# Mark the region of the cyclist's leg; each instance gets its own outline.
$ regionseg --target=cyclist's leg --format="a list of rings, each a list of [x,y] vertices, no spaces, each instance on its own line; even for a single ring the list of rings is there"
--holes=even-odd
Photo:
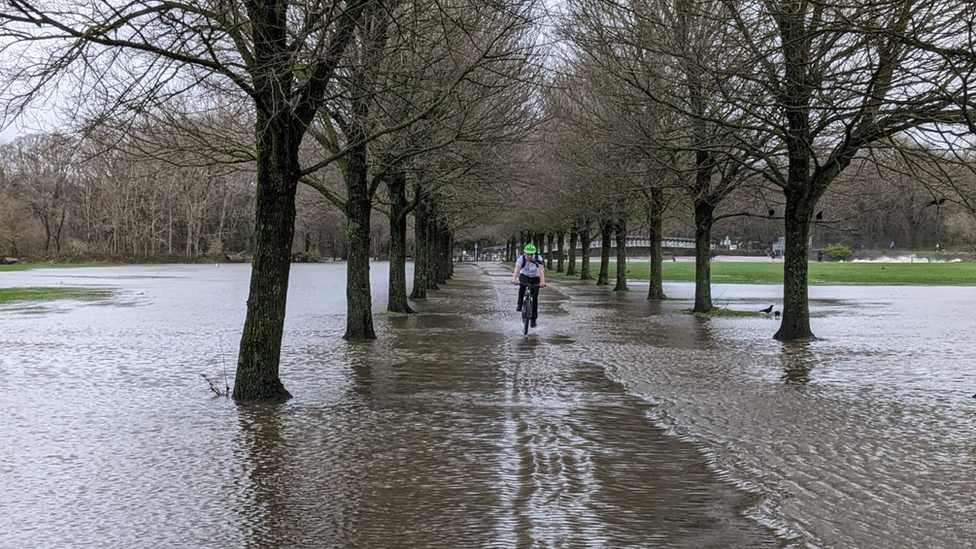
[[[531,286],[531,294],[533,298],[533,303],[532,320],[537,320],[538,316],[538,306],[539,285],[541,280],[538,276],[531,279],[532,288]]]
[[[521,311],[522,309],[525,292],[528,278],[524,275],[520,274],[519,277],[519,288],[517,306],[517,311]]]

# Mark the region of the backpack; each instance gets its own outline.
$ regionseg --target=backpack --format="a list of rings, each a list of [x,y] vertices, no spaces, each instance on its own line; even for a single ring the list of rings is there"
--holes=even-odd
[[[535,255],[534,253],[534,258],[532,259],[536,264],[540,266],[544,266],[544,260],[542,256],[540,254],[536,253]],[[521,258],[522,257],[525,258],[527,254],[522,254]],[[524,264],[523,262],[523,266],[524,268]]]

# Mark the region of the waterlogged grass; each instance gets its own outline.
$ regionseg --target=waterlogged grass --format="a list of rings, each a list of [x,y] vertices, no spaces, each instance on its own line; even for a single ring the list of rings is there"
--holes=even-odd
[[[747,311],[735,310],[724,308],[714,308],[709,312],[707,313],[687,311],[688,313],[693,314],[698,317],[755,317],[760,316],[760,313],[756,311]]]
[[[809,263],[808,281],[810,285],[976,285],[976,262],[952,263]],[[783,262],[730,262],[720,261],[711,263],[711,280],[713,284],[723,283],[736,284],[783,284]],[[695,282],[695,266],[693,262],[666,262],[662,264],[664,280],[670,282]],[[634,262],[627,263],[628,280],[649,280],[649,262]],[[609,263],[611,284],[616,276],[616,263]],[[592,262],[591,271],[595,278],[599,271],[599,262]],[[546,277],[563,276],[549,271]]]
[[[27,263],[17,263],[19,264],[5,265],[0,265],[0,272],[6,272],[21,271],[35,269],[60,268],[74,268],[89,267],[93,265],[89,264],[61,264],[39,263],[35,263],[31,264]]]
[[[104,300],[111,296],[112,291],[101,288],[54,287],[30,287],[28,288],[0,288],[0,305],[6,305],[11,303],[34,302],[47,302],[61,300],[94,301]]]

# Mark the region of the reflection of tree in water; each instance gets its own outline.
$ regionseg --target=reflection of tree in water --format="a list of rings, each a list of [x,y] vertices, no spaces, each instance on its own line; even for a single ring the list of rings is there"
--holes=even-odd
[[[694,334],[695,342],[699,348],[710,349],[715,346],[714,332],[711,319],[706,317],[693,316],[694,322]]]
[[[804,385],[810,381],[810,374],[816,363],[816,357],[810,348],[810,342],[796,342],[783,345],[780,357],[783,365],[784,374],[780,379],[787,384],[800,385]]]
[[[255,404],[239,405],[242,437],[242,451],[245,463],[249,468],[243,488],[251,497],[240,500],[244,508],[240,510],[246,523],[241,527],[250,534],[247,538],[247,547],[276,547],[287,530],[284,512],[288,481],[282,455],[286,450],[286,444],[281,434],[280,404]]]

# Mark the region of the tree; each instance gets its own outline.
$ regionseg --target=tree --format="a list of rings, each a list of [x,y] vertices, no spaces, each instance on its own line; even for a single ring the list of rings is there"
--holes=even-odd
[[[237,400],[281,400],[291,396],[281,383],[278,373],[295,215],[295,193],[301,171],[298,156],[302,138],[324,100],[338,64],[354,30],[370,0],[314,1],[294,4],[261,0],[233,0],[217,4],[196,0],[180,3],[157,0],[120,5],[109,0],[96,0],[65,12],[57,2],[18,0],[0,10],[0,58],[19,58],[21,62],[4,66],[5,113],[16,112],[66,76],[75,78],[80,93],[90,100],[103,97],[109,101],[108,110],[149,109],[175,95],[194,92],[202,83],[231,87],[248,97],[253,105],[257,176],[253,265],[247,311],[240,348],[234,395]]]
[[[734,31],[727,35],[731,45],[746,53],[742,57],[756,61],[728,78],[748,84],[749,95],[740,93],[727,97],[729,105],[751,113],[752,125],[768,135],[767,146],[753,151],[765,159],[761,169],[764,176],[782,189],[786,200],[784,217],[786,232],[783,321],[774,338],[782,340],[802,340],[814,337],[810,328],[807,286],[808,237],[818,201],[858,153],[870,145],[906,132],[926,133],[939,143],[947,140],[939,133],[962,121],[959,104],[966,103],[972,76],[919,44],[971,43],[974,37],[969,3],[958,1],[938,3],[891,1],[864,3],[841,1],[768,1],[757,4],[726,0],[724,19],[732,22]]]

